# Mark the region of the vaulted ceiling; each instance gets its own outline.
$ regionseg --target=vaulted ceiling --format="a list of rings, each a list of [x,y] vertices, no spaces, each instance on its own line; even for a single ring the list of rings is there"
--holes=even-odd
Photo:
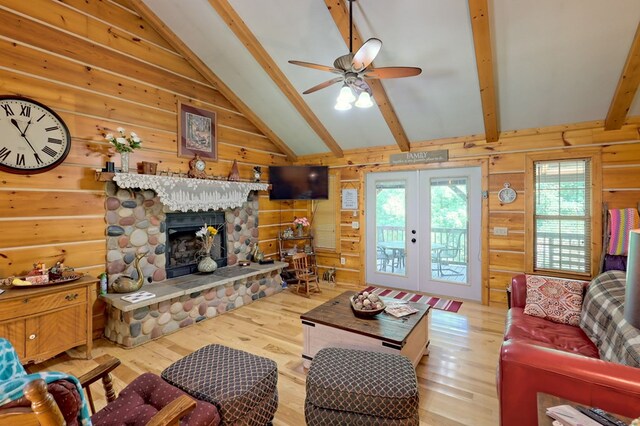
[[[411,143],[450,137],[486,134],[488,140],[494,140],[504,131],[608,119],[608,127],[621,126],[626,116],[640,115],[640,102],[635,94],[640,78],[640,35],[636,34],[640,20],[640,3],[636,0],[401,0],[358,0],[354,2],[355,50],[369,37],[381,38],[384,46],[374,62],[375,67],[416,66],[424,70],[418,77],[383,80],[372,88],[376,105],[370,109],[334,110],[340,84],[303,96],[302,91],[336,76],[326,72],[290,65],[288,59],[331,65],[337,57],[348,53],[348,5],[341,0],[141,0],[168,28],[297,156],[328,152],[341,156],[343,150],[393,145],[409,150]]]

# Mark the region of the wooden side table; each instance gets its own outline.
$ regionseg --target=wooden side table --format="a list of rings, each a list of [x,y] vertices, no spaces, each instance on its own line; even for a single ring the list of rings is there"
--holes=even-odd
[[[96,299],[97,279],[90,277],[83,277],[76,281],[64,284],[35,287],[10,288],[0,295],[0,336],[7,338],[13,345],[22,363],[41,362],[69,349],[86,344],[85,354],[87,359],[91,359],[92,341],[92,314],[93,304]]]
[[[585,407],[585,405],[581,404],[555,396],[539,392],[537,395],[538,419],[538,426],[552,426],[553,419],[546,415],[546,409],[550,407],[561,405],[581,406]],[[627,417],[622,416],[615,413],[610,413],[613,415],[628,424],[629,424],[634,420]]]

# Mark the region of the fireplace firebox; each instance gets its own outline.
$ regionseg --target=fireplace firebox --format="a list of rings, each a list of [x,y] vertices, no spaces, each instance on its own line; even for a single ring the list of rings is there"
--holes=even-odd
[[[216,261],[218,267],[227,266],[227,258],[225,213],[221,211],[208,211],[210,212],[186,213],[166,213],[166,274],[167,278],[172,278],[197,272],[197,265],[201,257],[200,250],[202,246],[200,239],[195,236],[196,232],[206,224],[219,230],[215,237],[213,246],[210,253],[212,258]]]

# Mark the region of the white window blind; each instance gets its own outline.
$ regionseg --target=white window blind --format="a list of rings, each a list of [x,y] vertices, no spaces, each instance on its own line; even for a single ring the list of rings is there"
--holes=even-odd
[[[337,180],[335,175],[329,174],[329,196],[327,200],[320,200],[316,201],[315,212],[313,218],[314,240],[315,247],[325,249],[336,250],[336,220],[337,204],[336,200],[337,188]]]
[[[535,161],[534,204],[534,265],[536,270],[551,270],[578,273],[586,273],[590,272],[591,242],[591,168],[589,159],[573,159],[558,161]]]

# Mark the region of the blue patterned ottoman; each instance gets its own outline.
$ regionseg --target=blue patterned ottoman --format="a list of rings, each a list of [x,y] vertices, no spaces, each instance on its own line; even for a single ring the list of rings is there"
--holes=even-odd
[[[419,397],[416,376],[410,359],[400,355],[341,348],[324,348],[315,355],[308,373],[306,384],[305,417],[308,426],[328,425],[379,425],[392,426],[419,425],[419,416],[418,411]]]
[[[277,381],[278,377],[277,364],[272,360],[220,345],[214,344],[203,347],[172,364],[162,372],[161,377],[171,384],[186,392],[197,399],[209,402],[216,406],[221,416],[221,425],[234,425],[263,426],[270,423],[277,409],[278,404]]]

